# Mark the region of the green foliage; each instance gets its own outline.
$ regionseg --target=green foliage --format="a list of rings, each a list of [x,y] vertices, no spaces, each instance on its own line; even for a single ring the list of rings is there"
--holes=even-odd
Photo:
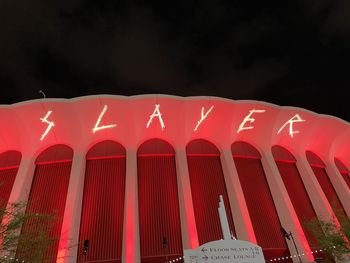
[[[0,230],[0,263],[5,262],[12,262],[8,258],[19,259],[19,261],[42,263],[51,262],[54,260],[55,253],[49,253],[57,244],[58,246],[59,237],[53,235],[52,231],[55,223],[58,219],[56,216],[52,215],[28,212],[26,208],[28,206],[24,203],[15,203],[4,206],[0,206],[0,217],[1,221]]]
[[[350,238],[350,222],[346,215],[338,209],[334,209],[336,217],[331,221],[324,220],[315,218],[315,219],[307,221],[304,224],[308,230],[310,230],[317,240],[319,248],[323,249],[325,258],[322,262],[334,262],[334,258],[338,262],[349,262],[350,250],[349,242]],[[334,222],[339,222],[341,226],[339,226]]]

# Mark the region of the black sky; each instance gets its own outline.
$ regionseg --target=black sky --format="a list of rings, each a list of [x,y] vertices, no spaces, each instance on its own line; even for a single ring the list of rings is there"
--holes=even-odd
[[[232,0],[228,1],[210,0],[197,1],[185,0],[152,2],[148,1],[86,0],[0,0],[0,83],[1,87],[0,104],[8,104],[41,97],[37,90],[43,90],[48,97],[68,98],[96,94],[128,95],[158,93],[186,96],[199,95],[209,95],[237,99],[261,100],[281,105],[302,107],[320,113],[334,115],[350,122],[349,97],[344,95],[350,87],[350,0],[286,0],[270,1]]]

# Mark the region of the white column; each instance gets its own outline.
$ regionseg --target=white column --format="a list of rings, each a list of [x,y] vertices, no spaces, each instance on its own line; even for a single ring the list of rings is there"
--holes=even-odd
[[[126,171],[125,194],[124,221],[123,232],[122,259],[122,263],[140,263],[140,240],[139,233],[138,198],[137,173],[137,155],[136,150],[127,149],[126,158]]]
[[[244,196],[237,171],[233,159],[231,150],[226,150],[221,152],[221,163],[225,179],[230,206],[235,227],[236,234],[236,238],[241,240],[245,240],[257,244],[256,239],[253,228]]]
[[[305,253],[310,251],[310,247],[296,213],[288,195],[287,191],[272,154],[269,150],[266,152],[262,152],[262,157],[261,161],[264,169],[271,194],[279,217],[281,224],[288,232],[291,231],[293,235],[298,251],[297,252],[292,241],[286,241],[291,255],[295,255],[299,253]],[[308,262],[314,258],[310,255],[308,256],[301,256],[302,262]],[[298,257],[292,259],[294,262],[298,262]]]
[[[297,161],[296,165],[301,176],[302,180],[307,192],[314,209],[317,215],[317,217],[323,220],[332,221],[334,217],[334,214],[330,205],[320,185],[319,184],[315,175],[306,158],[307,157],[303,158],[297,155],[295,157]]]
[[[74,263],[77,261],[78,251],[78,245],[80,226],[81,215],[84,185],[85,169],[86,162],[84,154],[78,152],[74,152],[72,163],[65,209],[62,226],[61,235],[57,257],[57,263]]]
[[[342,176],[334,163],[335,162],[329,162],[326,167],[326,171],[338,196],[343,207],[349,219],[350,217],[350,201],[349,203],[350,197],[350,190],[344,180]]]
[[[29,154],[30,158],[24,158],[21,160],[11,193],[9,199],[9,203],[23,202],[27,202],[30,192],[35,170],[35,158],[33,157]]]
[[[25,204],[28,200],[32,182],[33,180],[35,168],[34,158],[26,158],[22,159],[20,164],[18,168],[17,174],[11,191],[7,206],[9,206],[6,208],[10,208],[10,204],[22,202]],[[3,219],[2,217],[2,225],[6,225],[8,221],[7,222],[8,218],[4,217]],[[0,245],[1,247],[2,240],[0,240]]]
[[[181,225],[182,240],[183,248],[186,249],[193,249],[199,247],[198,235],[197,231],[192,198],[188,167],[186,152],[185,148],[176,148],[176,163],[177,181],[178,187],[179,205]]]

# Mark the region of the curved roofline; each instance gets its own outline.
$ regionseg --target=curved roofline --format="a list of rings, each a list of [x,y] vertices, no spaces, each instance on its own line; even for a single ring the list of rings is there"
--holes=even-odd
[[[82,101],[94,99],[98,98],[99,99],[106,98],[126,100],[136,100],[146,98],[165,98],[181,100],[187,101],[192,100],[215,100],[227,102],[231,103],[233,102],[237,104],[244,104],[248,103],[259,104],[272,107],[277,109],[281,109],[300,110],[306,112],[310,114],[317,115],[322,118],[331,119],[337,120],[342,122],[347,125],[350,125],[347,121],[336,116],[315,112],[304,108],[293,106],[284,106],[268,102],[255,100],[234,100],[232,99],[214,96],[187,96],[187,97],[175,95],[163,94],[147,94],[127,96],[122,95],[104,94],[98,94],[96,95],[91,95],[81,96],[73,98],[45,98],[35,99],[19,102],[12,104],[6,104],[0,105],[0,109],[12,109],[21,106],[28,105],[36,103],[41,103],[54,102],[67,103],[77,101]]]

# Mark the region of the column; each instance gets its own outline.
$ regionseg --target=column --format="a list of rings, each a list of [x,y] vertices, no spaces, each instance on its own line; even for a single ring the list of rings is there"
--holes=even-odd
[[[311,250],[302,228],[293,206],[291,202],[279,171],[272,154],[269,150],[268,152],[262,152],[262,159],[261,159],[271,193],[281,224],[288,232],[291,231],[293,235],[298,251],[296,249],[292,241],[287,241],[288,248],[292,255],[301,254],[308,252]],[[308,262],[313,260],[313,256],[311,255],[300,256],[303,262]],[[294,262],[298,262],[298,257],[292,259]]]
[[[330,221],[333,221],[334,214],[330,205],[326,197],[313,172],[313,171],[308,162],[304,154],[304,158],[300,157],[299,155],[295,155],[296,160],[296,165],[297,167],[305,187],[311,202],[315,211],[319,219]]]
[[[25,202],[27,201],[29,196],[34,175],[35,169],[35,158],[30,154],[28,154],[29,158],[22,158],[21,162],[19,166],[15,181],[10,195],[8,203]]]
[[[8,204],[22,202],[26,203],[28,200],[33,179],[35,168],[35,158],[31,157],[32,158],[22,158],[11,192],[8,202]],[[8,221],[7,222],[8,218],[4,217],[6,218],[2,218],[2,225],[6,225]],[[0,240],[0,245],[1,247],[2,240]],[[30,154],[27,156],[31,156]]]
[[[220,156],[221,162],[226,184],[227,190],[228,195],[234,223],[237,237],[236,238],[241,240],[245,240],[256,244],[257,243],[253,228],[244,196],[242,188],[240,183],[238,174],[233,159],[231,150],[223,150]]]
[[[179,204],[180,212],[181,228],[183,247],[185,249],[196,249],[199,245],[198,237],[195,218],[192,198],[190,182],[188,168],[186,152],[185,148],[177,148],[175,157],[176,159],[176,167],[178,187]]]
[[[85,158],[85,154],[78,152],[74,152],[71,170],[65,209],[62,226],[61,235],[57,257],[57,263],[72,263],[77,261],[77,256],[81,255],[79,250],[78,252],[78,245],[81,215],[84,185],[85,169],[86,162]]]
[[[125,194],[125,202],[123,234],[122,261],[124,263],[140,263],[140,241],[139,234],[138,199],[137,172],[137,154],[135,150],[131,149],[127,149],[126,156],[126,171]]]
[[[326,167],[326,171],[336,192],[343,207],[348,217],[349,219],[350,217],[350,204],[349,199],[350,201],[350,191],[342,177],[342,176],[336,166],[333,160],[333,162],[328,162]]]

